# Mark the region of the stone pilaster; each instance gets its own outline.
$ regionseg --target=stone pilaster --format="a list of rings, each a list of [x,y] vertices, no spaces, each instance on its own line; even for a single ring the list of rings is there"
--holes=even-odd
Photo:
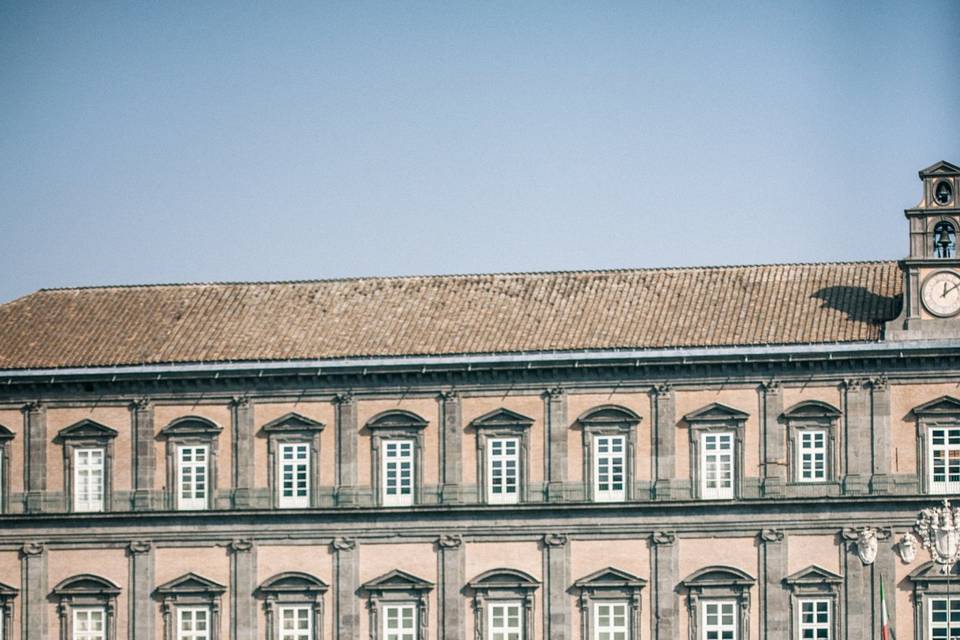
[[[254,465],[254,409],[252,401],[247,396],[240,396],[233,399],[231,403],[231,409],[233,432],[233,503],[236,508],[248,508],[252,506],[252,491],[254,487],[255,470]]]
[[[439,570],[440,586],[438,620],[439,618],[439,637],[443,640],[459,640],[465,636],[465,624],[464,601],[461,590],[466,582],[465,569],[465,556],[462,538],[457,535],[441,535],[437,542],[439,553]]]
[[[782,530],[765,529],[760,532],[759,539],[760,565],[760,592],[761,640],[779,640],[787,637],[789,632],[790,606],[789,594],[784,587],[783,581],[788,575],[788,563],[787,547]]]
[[[132,451],[133,489],[132,506],[135,511],[145,511],[153,508],[154,479],[156,466],[155,445],[155,425],[153,404],[146,398],[142,398],[130,404],[131,415]]]
[[[874,379],[871,386],[873,441],[872,469],[871,488],[873,492],[882,494],[893,493],[894,483],[891,473],[892,434],[891,417],[891,400],[888,380],[884,375]]]
[[[48,594],[47,553],[44,545],[37,543],[26,543],[20,548],[22,604],[21,616],[22,638],[32,640],[48,640],[47,612],[48,606],[47,598]]]
[[[440,445],[441,491],[441,499],[443,503],[457,503],[461,501],[462,469],[462,441],[463,437],[461,405],[459,395],[454,391],[450,391],[440,394],[439,400],[440,404],[442,429]]]
[[[332,543],[332,548],[334,552],[334,579],[333,618],[336,622],[333,634],[333,640],[359,640],[360,611],[356,592],[359,587],[359,558],[355,540],[346,538],[336,538]]]
[[[863,379],[849,379],[844,381],[845,413],[845,431],[844,438],[845,446],[846,474],[844,478],[843,488],[845,493],[858,495],[867,493],[872,469],[871,455],[866,455],[873,450],[870,409],[870,392]]]
[[[230,594],[231,606],[230,613],[231,617],[230,634],[231,640],[245,640],[258,637],[257,632],[257,603],[254,596],[257,585],[257,571],[256,546],[249,540],[241,539],[232,541],[228,546],[230,556],[231,572],[230,576],[231,584]]]
[[[156,605],[151,599],[152,592],[155,587],[155,557],[153,545],[150,541],[142,540],[138,540],[130,542],[127,548],[128,560],[129,586],[128,601],[129,605],[128,622],[128,635],[131,640],[153,640],[155,627],[154,616]]]
[[[545,406],[547,449],[545,476],[546,480],[546,499],[551,502],[564,500],[564,487],[567,476],[567,402],[566,391],[561,387],[556,387],[547,391],[544,395]]]
[[[24,418],[24,431],[26,435],[24,443],[24,459],[26,466],[24,470],[25,502],[25,510],[29,513],[37,513],[45,510],[45,502],[47,482],[47,427],[45,407],[38,402],[33,402],[24,406],[22,410]]]
[[[358,429],[356,403],[351,393],[345,393],[335,396],[334,401],[336,408],[336,429],[335,433],[336,477],[335,498],[338,505],[357,505],[357,481]]]
[[[882,578],[884,591],[887,595],[886,606],[889,618],[893,623],[894,631],[899,633],[898,638],[909,638],[907,629],[898,629],[896,623],[896,597],[894,597],[897,591],[895,580],[898,557],[892,540],[892,530],[884,529],[878,532],[879,543],[876,561],[871,566],[872,570],[873,594],[873,633],[872,638],[880,638],[882,625],[880,601],[880,583]]]
[[[777,498],[783,497],[787,478],[786,441],[786,429],[780,418],[783,411],[783,399],[780,381],[771,381],[761,385],[760,389],[761,399],[761,427],[763,435],[763,496]]]
[[[566,535],[550,533],[543,536],[544,596],[544,637],[554,640],[565,640],[571,638],[571,623],[570,600],[567,591],[571,583],[571,570],[570,545]]]
[[[651,392],[653,413],[654,445],[653,457],[656,468],[655,473],[654,494],[654,499],[672,499],[676,467],[676,435],[675,396],[672,388],[668,383],[655,386]]]
[[[857,533],[846,529],[842,534],[844,547],[844,586],[843,595],[846,626],[842,637],[846,640],[872,640],[872,621],[871,592],[872,585],[871,574],[871,567],[863,563],[858,554],[857,539]]]
[[[679,581],[679,552],[675,534],[670,532],[654,532],[651,538],[652,556],[652,587],[654,591],[651,595],[652,607],[652,635],[655,640],[677,640],[677,618],[679,614],[678,597],[675,591],[676,586]]]

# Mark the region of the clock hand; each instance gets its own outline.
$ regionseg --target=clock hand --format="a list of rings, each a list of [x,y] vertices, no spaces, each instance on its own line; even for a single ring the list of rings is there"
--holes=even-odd
[[[948,289],[945,288],[943,296],[945,296],[949,293],[959,288],[960,288],[960,282],[959,282]]]

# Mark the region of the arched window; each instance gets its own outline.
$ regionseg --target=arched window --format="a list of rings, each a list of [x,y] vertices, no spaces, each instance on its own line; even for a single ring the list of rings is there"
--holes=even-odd
[[[946,221],[940,221],[934,226],[933,235],[933,249],[935,257],[942,258],[950,258],[956,256],[956,232],[953,224]]]

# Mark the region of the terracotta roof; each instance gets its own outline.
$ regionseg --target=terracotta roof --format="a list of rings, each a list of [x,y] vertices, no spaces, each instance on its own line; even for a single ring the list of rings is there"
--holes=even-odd
[[[165,363],[296,360],[348,357],[520,352],[875,341],[882,338],[882,322],[898,315],[902,282],[895,262],[846,263],[356,279],[276,283],[240,283],[134,286],[42,290],[0,306],[0,369],[71,367]]]

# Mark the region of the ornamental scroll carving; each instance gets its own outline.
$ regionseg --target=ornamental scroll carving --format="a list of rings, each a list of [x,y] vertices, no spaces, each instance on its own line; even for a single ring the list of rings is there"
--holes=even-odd
[[[334,551],[350,551],[356,548],[356,542],[354,539],[341,537],[338,537],[333,539],[331,546]]]

